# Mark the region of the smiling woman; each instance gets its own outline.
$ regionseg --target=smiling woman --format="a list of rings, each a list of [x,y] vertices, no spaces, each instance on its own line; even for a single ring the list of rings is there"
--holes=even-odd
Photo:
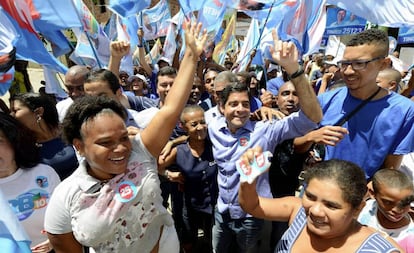
[[[93,248],[95,252],[116,252],[120,253],[139,252],[165,252],[172,253],[179,252],[179,243],[171,215],[163,206],[159,182],[156,159],[167,142],[189,95],[192,87],[196,64],[206,39],[206,32],[200,33],[202,24],[196,25],[187,23],[185,29],[186,51],[181,63],[183,66],[179,71],[161,109],[155,115],[147,127],[130,141],[125,123],[125,109],[115,100],[106,96],[85,96],[74,101],[63,122],[64,136],[67,142],[75,146],[80,155],[85,157],[74,173],[59,185],[49,204],[46,215],[45,229],[56,252],[81,253],[84,246]]]
[[[305,192],[303,198],[291,197],[277,198],[273,199],[258,197],[256,190],[256,184],[240,183],[239,202],[244,210],[256,217],[279,221],[289,221],[289,227],[276,247],[275,252],[398,252],[402,252],[394,241],[384,237],[370,228],[363,226],[356,220],[360,211],[364,205],[364,197],[367,190],[364,172],[356,165],[350,162],[338,160],[330,160],[318,164],[307,170],[305,181]],[[263,151],[259,148],[247,150],[242,159],[248,164]],[[381,251],[376,250],[381,247]]]

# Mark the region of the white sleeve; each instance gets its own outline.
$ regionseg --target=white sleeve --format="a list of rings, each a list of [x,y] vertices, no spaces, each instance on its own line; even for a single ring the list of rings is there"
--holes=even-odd
[[[46,210],[44,227],[46,231],[52,234],[63,234],[68,233],[72,231],[70,210],[66,200],[68,197],[68,188],[67,190],[64,184],[60,184],[55,190],[51,198]]]

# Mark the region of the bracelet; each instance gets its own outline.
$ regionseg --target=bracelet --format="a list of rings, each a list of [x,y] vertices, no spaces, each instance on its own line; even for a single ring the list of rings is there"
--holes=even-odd
[[[139,44],[137,46],[138,48],[142,48],[144,46]]]
[[[303,74],[304,74],[304,70],[300,65],[299,68],[296,72],[292,73],[294,74],[289,75],[289,79],[293,79],[298,77]]]
[[[164,172],[164,178],[165,176],[168,180],[168,172],[167,168]]]

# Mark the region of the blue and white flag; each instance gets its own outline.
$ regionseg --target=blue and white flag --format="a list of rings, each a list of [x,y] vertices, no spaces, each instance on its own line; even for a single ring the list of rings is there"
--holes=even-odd
[[[37,33],[32,20],[29,7],[24,0],[2,0],[1,3],[0,10],[3,14],[2,15],[5,21],[11,25],[17,33],[18,37],[15,42],[16,51],[17,55],[17,59],[22,59],[38,63],[42,65],[46,65],[55,70],[65,74],[68,68],[47,51],[42,41]]]
[[[181,11],[186,15],[191,12],[198,11],[201,9],[205,1],[206,0],[196,0],[198,1],[192,0],[178,0]]]
[[[146,9],[140,12],[137,16],[137,22],[139,26],[143,28],[144,34],[144,40],[152,40],[166,35],[169,23],[168,24],[168,20],[171,19],[171,15],[168,4],[167,0],[161,0],[160,2],[150,9]]]
[[[141,11],[149,7],[151,2],[150,0],[110,0],[109,3],[109,9],[123,17],[133,16],[140,12]]]
[[[109,39],[95,18],[85,4],[80,0],[73,0],[80,16],[83,26],[82,28],[74,28],[73,31],[77,39],[77,44],[75,49],[73,53],[71,54],[70,59],[77,64],[82,65],[87,65],[93,68],[102,68],[107,66],[109,61],[110,53],[110,43]]]
[[[202,7],[199,12],[198,18],[198,22],[201,22],[203,25],[203,29],[206,29],[208,33],[213,32],[216,34],[220,27],[226,11],[226,6],[218,0],[214,0],[216,1],[205,1],[203,6]]]
[[[122,23],[122,17],[118,16],[116,25],[117,29],[117,40],[120,41],[125,41],[130,42],[130,38],[126,28],[125,24]],[[131,46],[129,54],[125,55],[122,59],[120,65],[120,70],[125,71],[130,75],[133,75],[133,67],[132,52],[132,48]]]
[[[246,36],[242,45],[236,61],[239,64],[236,70],[236,71],[240,71],[245,70],[248,62],[250,58],[250,54],[254,48],[256,50],[259,43],[259,33],[260,35],[258,20],[254,19],[252,19]],[[261,60],[261,52],[259,51],[260,52],[256,52],[255,59],[253,59],[252,64],[257,64],[262,65],[263,63]]]
[[[327,0],[327,3],[335,5],[369,21],[375,24],[392,27],[410,26],[414,26],[414,0],[401,0],[389,1],[367,0],[360,1],[338,0]]]
[[[298,48],[300,54],[308,54],[318,50],[325,28],[326,13],[325,11],[324,0],[274,0],[273,5],[254,11],[249,10],[244,12],[251,17],[259,20],[262,27],[262,32],[260,44],[264,53],[267,54],[263,48],[268,42],[272,43],[271,34],[271,29],[277,28],[279,37],[283,40],[292,40]]]
[[[365,29],[366,23],[366,19],[356,16],[355,14],[343,9],[335,7],[328,7],[327,13],[326,30],[326,36],[335,35],[346,35],[353,34],[361,32]]]

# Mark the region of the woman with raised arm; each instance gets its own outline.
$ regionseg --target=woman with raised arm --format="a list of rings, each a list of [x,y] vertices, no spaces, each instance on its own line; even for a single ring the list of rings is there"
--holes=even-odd
[[[179,244],[171,216],[163,206],[157,170],[157,158],[167,142],[191,91],[195,70],[206,39],[206,31],[200,34],[201,24],[197,25],[186,23],[185,31],[186,49],[178,74],[162,108],[157,113],[147,127],[130,140],[124,121],[125,111],[119,103],[106,97],[86,97],[76,100],[69,110],[63,123],[65,139],[75,146],[80,155],[85,158],[73,175],[62,182],[56,190],[56,196],[51,199],[46,215],[45,228],[56,252],[81,253],[84,246],[93,248],[95,252],[116,252],[120,253],[139,252],[179,252]]]
[[[289,227],[279,242],[274,252],[355,252],[403,252],[395,242],[370,228],[362,225],[356,220],[365,203],[364,198],[367,191],[365,175],[361,168],[350,162],[338,160],[329,160],[317,164],[307,170],[305,178],[305,190],[302,198],[293,197],[273,198],[262,198],[257,195],[255,181],[251,184],[244,182],[240,184],[239,195],[239,202],[243,209],[255,217],[278,221],[289,221]],[[241,158],[247,165],[262,153],[261,148],[257,147],[247,151]]]

